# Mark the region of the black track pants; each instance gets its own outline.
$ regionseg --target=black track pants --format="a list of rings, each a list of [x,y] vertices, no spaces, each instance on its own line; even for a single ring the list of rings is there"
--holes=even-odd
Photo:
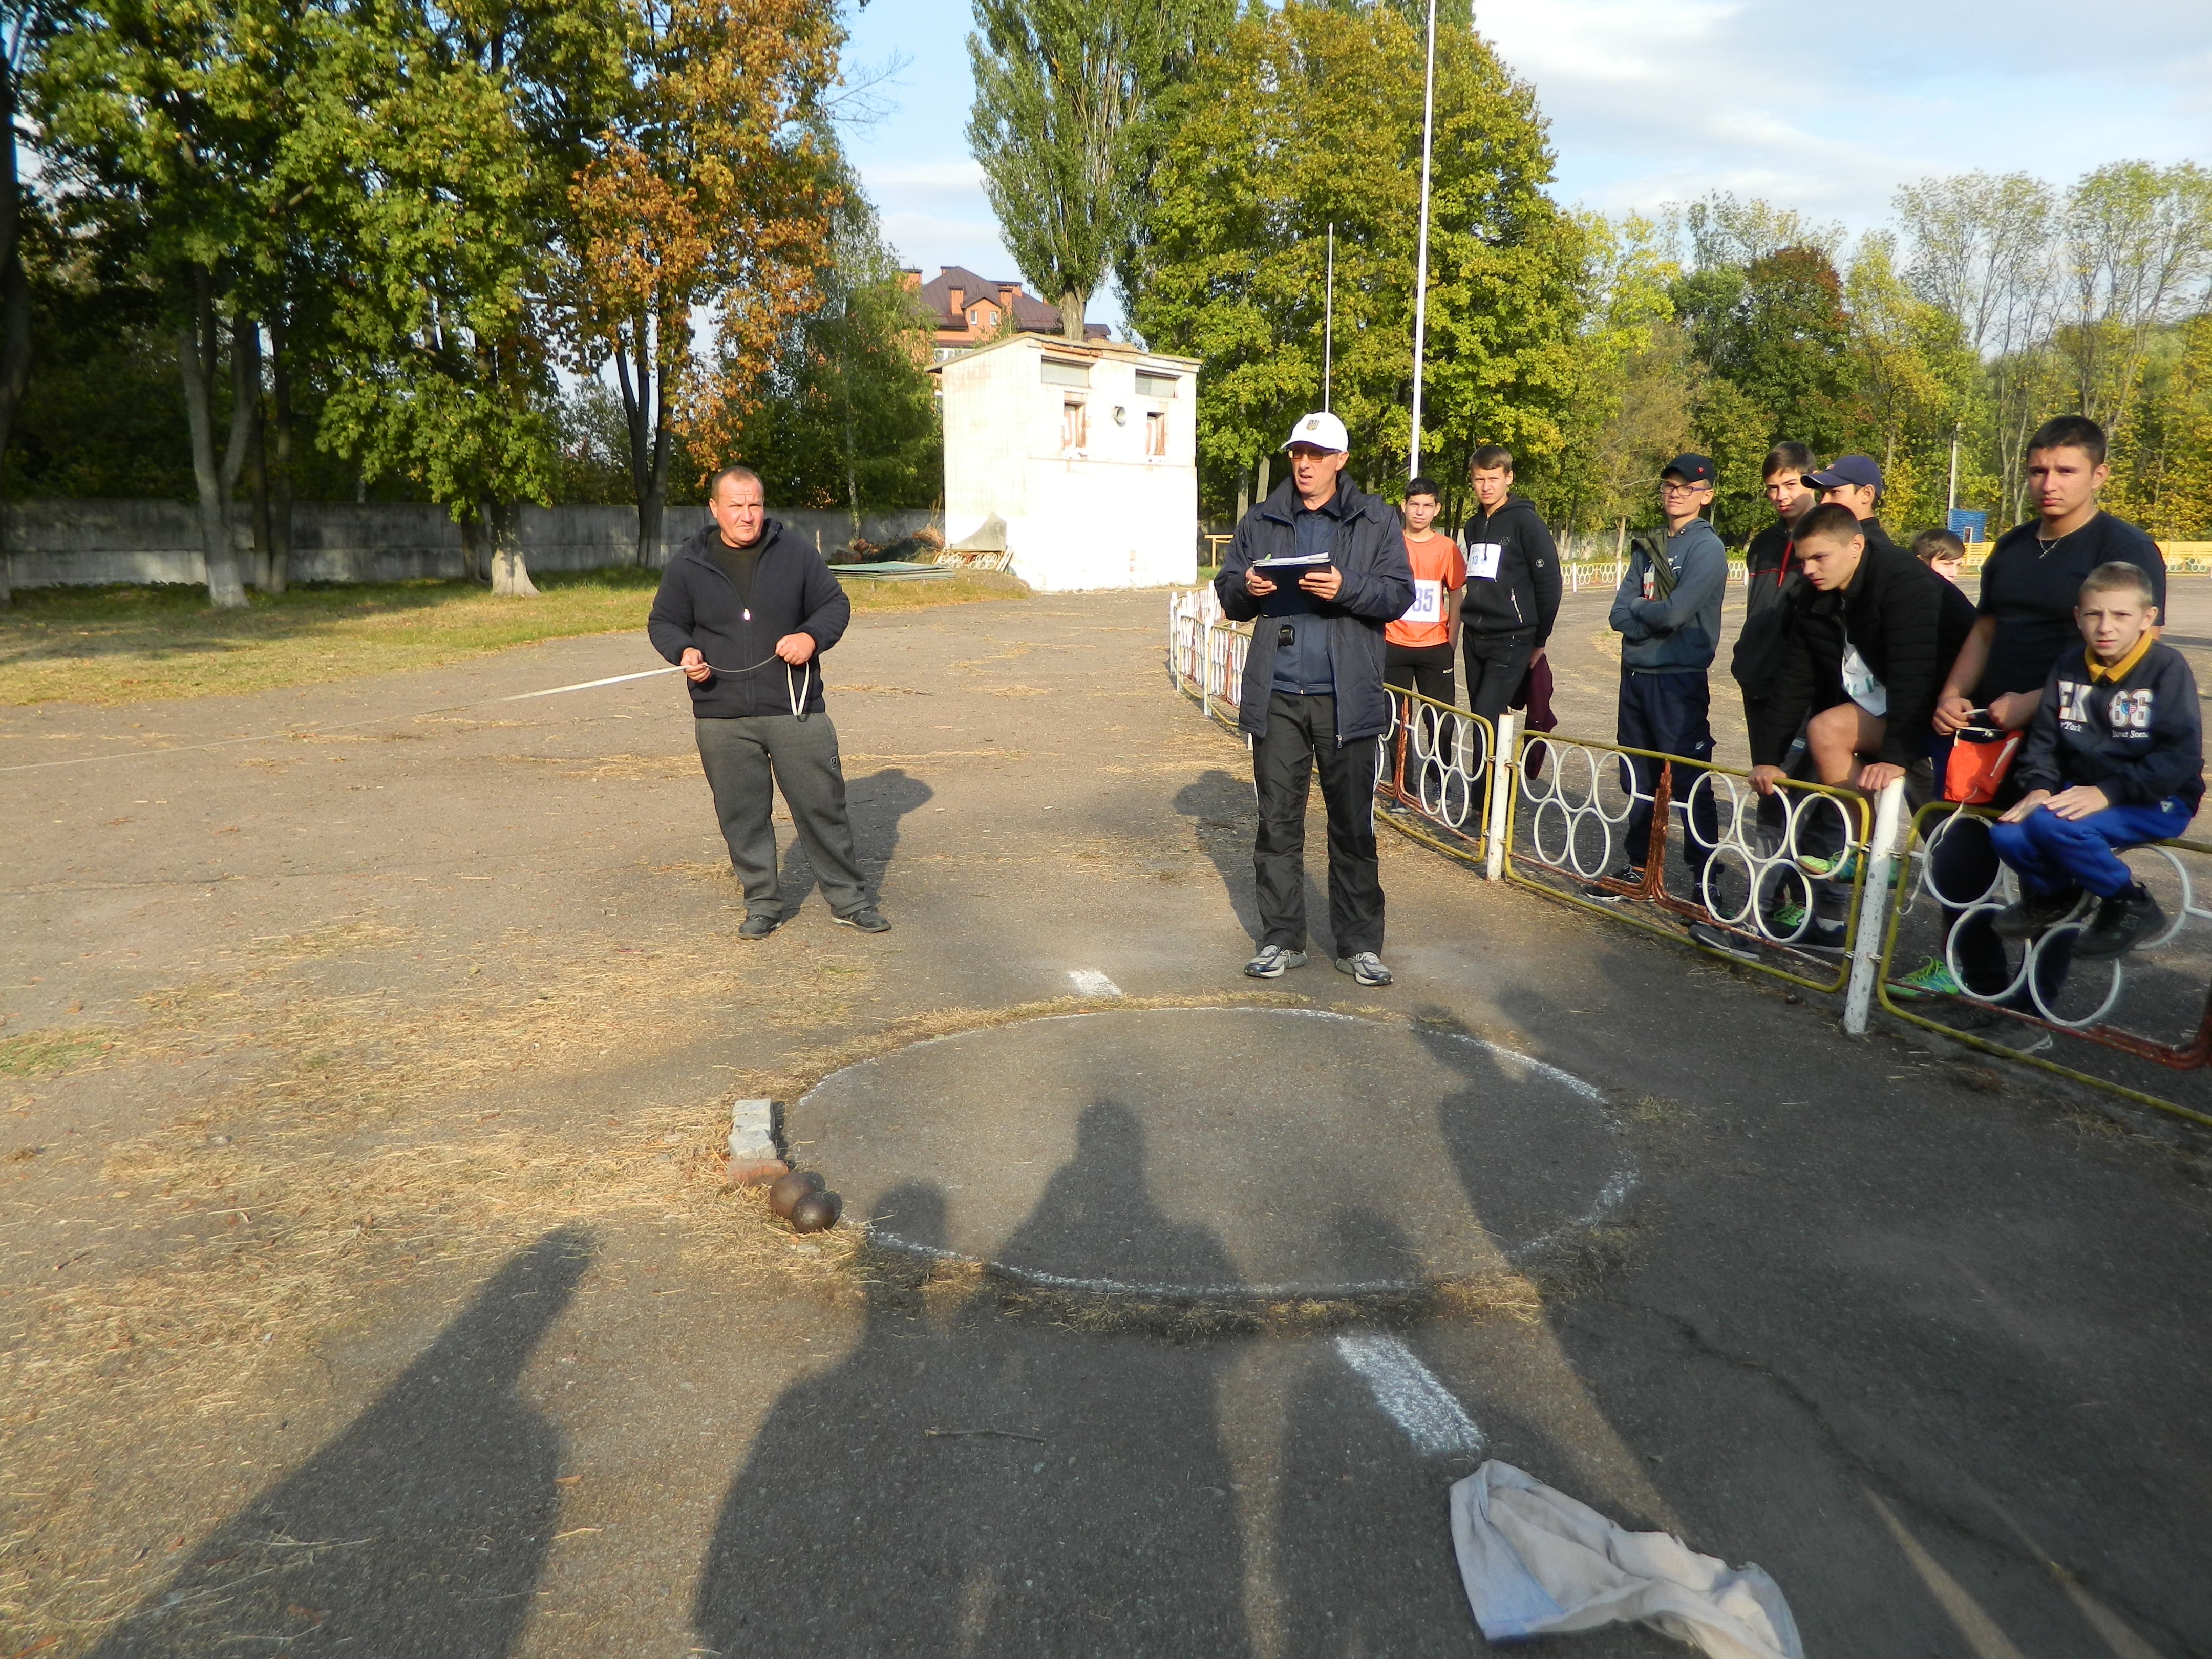
[[[1253,754],[1258,819],[1254,861],[1263,944],[1304,951],[1307,939],[1304,857],[1306,810],[1311,779],[1317,769],[1327,815],[1330,925],[1338,957],[1382,948],[1385,899],[1379,881],[1374,811],[1381,738],[1371,737],[1341,744],[1335,738],[1335,698],[1278,692],[1270,695],[1267,735],[1255,742]]]

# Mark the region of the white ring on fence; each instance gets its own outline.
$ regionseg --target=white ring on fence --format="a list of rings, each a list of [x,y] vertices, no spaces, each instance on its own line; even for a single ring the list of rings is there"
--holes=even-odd
[[[1985,836],[1987,821],[1961,811],[1946,817],[1923,842],[1921,849],[1920,886],[1940,904],[1956,910],[1968,910],[1987,903],[2003,881],[2005,868],[1991,849],[1990,859],[1998,866],[1988,885],[1978,895],[1960,897],[1942,892],[1935,876],[1936,853],[1943,838],[1964,820],[1983,823]]]

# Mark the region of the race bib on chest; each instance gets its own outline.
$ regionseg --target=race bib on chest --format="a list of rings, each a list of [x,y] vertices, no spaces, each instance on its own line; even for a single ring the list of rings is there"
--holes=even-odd
[[[1435,623],[1443,621],[1443,585],[1437,580],[1416,578],[1413,581],[1413,597],[1411,604],[1400,620],[1411,623]]]
[[[1467,548],[1467,569],[1470,578],[1495,580],[1502,552],[1502,544],[1492,543],[1473,543]]]

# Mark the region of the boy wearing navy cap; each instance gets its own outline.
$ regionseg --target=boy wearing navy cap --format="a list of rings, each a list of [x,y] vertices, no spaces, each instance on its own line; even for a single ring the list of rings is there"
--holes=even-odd
[[[1714,495],[1714,465],[1706,456],[1686,452],[1663,468],[1660,485],[1662,527],[1638,532],[1609,615],[1610,626],[1623,637],[1616,741],[1625,746],[1708,762],[1713,751],[1707,672],[1716,653],[1727,573],[1726,550],[1718,535],[1701,514]],[[1625,824],[1626,866],[1612,872],[1617,881],[1641,882],[1649,850],[1658,763],[1634,757],[1630,761],[1638,798]],[[1672,797],[1679,801],[1690,791],[1695,775],[1674,775]],[[1624,896],[1602,885],[1584,888],[1586,898],[1614,901]],[[1717,839],[1711,823],[1698,825],[1707,847]],[[1693,875],[1703,861],[1694,840],[1689,852]],[[1699,795],[1701,821],[1709,816],[1710,793]]]
[[[1883,485],[1880,465],[1869,456],[1854,453],[1839,456],[1828,468],[1804,475],[1802,483],[1818,492],[1820,504],[1840,503],[1849,507],[1859,522],[1860,531],[1870,547],[1894,549],[1895,545],[1876,515]]]

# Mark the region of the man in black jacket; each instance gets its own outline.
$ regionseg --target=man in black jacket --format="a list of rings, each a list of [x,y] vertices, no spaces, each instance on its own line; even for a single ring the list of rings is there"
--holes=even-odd
[[[1802,516],[1794,538],[1805,576],[1783,593],[1785,640],[1771,694],[1750,709],[1753,787],[1765,795],[1784,778],[1786,753],[1802,726],[1819,781],[1832,787],[1852,787],[1872,795],[1896,781],[1929,752],[1936,693],[1944,669],[1973,624],[1971,603],[1908,552],[1869,542],[1849,506],[1826,502]],[[1851,879],[1850,853],[1817,850],[1800,841],[1800,860],[1810,873],[1839,884]],[[1844,927],[1832,918],[1817,917],[1806,941],[1817,946],[1839,943]],[[1823,830],[1832,829],[1830,814],[1813,820]],[[1833,909],[1836,894],[1829,893],[1817,909]]]
[[[1814,465],[1812,452],[1802,443],[1785,440],[1771,447],[1764,466],[1765,493],[1778,518],[1752,538],[1746,550],[1745,632],[1773,605],[1786,580],[1798,570],[1792,538],[1795,525],[1819,499],[1805,482]]]
[[[1312,776],[1318,770],[1328,818],[1329,907],[1337,968],[1366,986],[1389,985],[1393,976],[1380,957],[1385,922],[1374,826],[1374,793],[1393,710],[1384,683],[1384,626],[1410,606],[1414,588],[1397,515],[1386,501],[1360,491],[1342,475],[1349,441],[1340,418],[1323,410],[1301,417],[1287,441],[1291,476],[1240,521],[1214,584],[1224,613],[1233,620],[1255,622],[1240,690],[1240,727],[1252,740],[1258,817],[1254,867],[1263,938],[1245,973],[1267,979],[1305,964],[1304,817]]]
[[[874,933],[889,927],[870,901],[854,849],[835,730],[824,710],[819,654],[838,642],[850,620],[850,602],[817,552],[784,535],[780,523],[765,518],[762,483],[750,469],[731,466],[714,475],[708,492],[714,524],[687,540],[668,563],[651,610],[647,635],[657,651],[684,668],[693,704],[696,741],[732,860],[743,886],[747,913],[738,936],[763,939],[784,920],[775,838],[771,823],[772,785],[781,790],[836,922]]]
[[[1512,702],[1547,644],[1559,608],[1562,582],[1554,540],[1530,501],[1511,493],[1514,458],[1503,446],[1479,447],[1472,459],[1469,478],[1478,507],[1462,535],[1467,562],[1467,582],[1461,606],[1462,636],[1470,709],[1492,723]]]
[[[1943,672],[1973,623],[1972,603],[1908,552],[1869,542],[1845,506],[1828,502],[1808,511],[1799,521],[1795,538],[1807,581],[1787,589],[1780,603],[1789,612],[1788,636],[1771,695],[1752,710],[1751,736],[1753,786],[1766,793],[1782,776],[1782,758],[1802,724],[1820,782],[1874,793],[1895,781],[1929,750],[1936,694]]]

